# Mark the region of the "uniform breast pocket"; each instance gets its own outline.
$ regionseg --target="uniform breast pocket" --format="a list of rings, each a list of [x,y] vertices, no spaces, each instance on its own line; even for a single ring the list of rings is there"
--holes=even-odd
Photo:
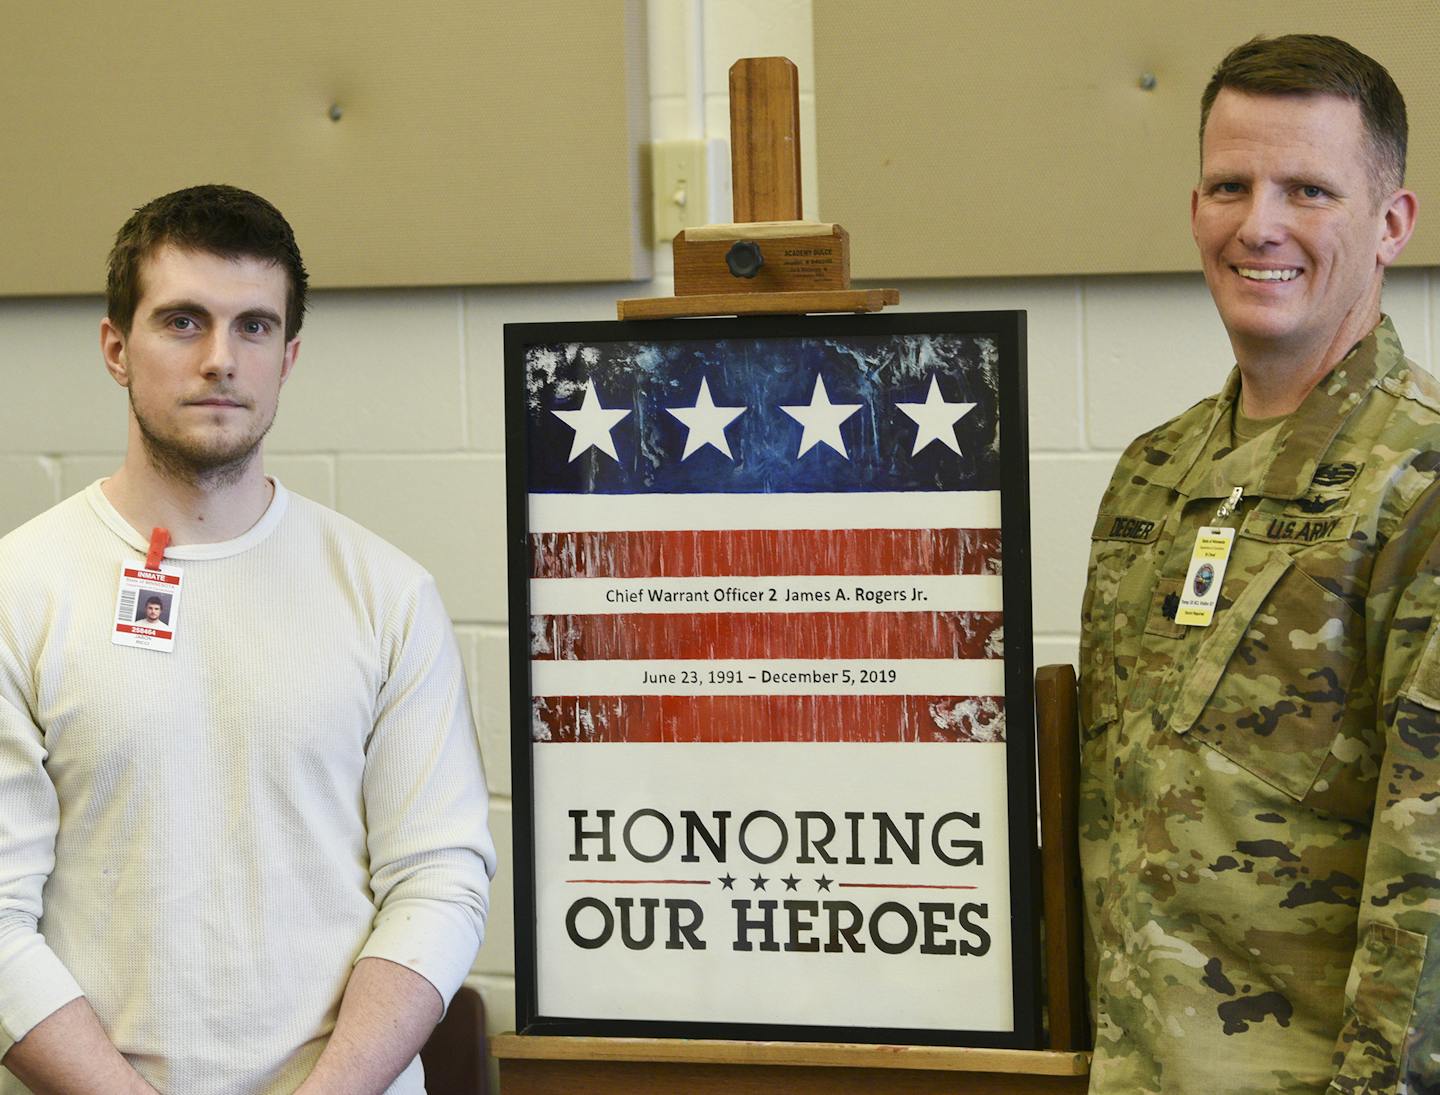
[[[1219,614],[1199,646],[1191,666],[1179,680],[1169,715],[1169,728],[1205,744],[1297,802],[1307,799],[1339,733],[1363,659],[1363,621],[1353,608],[1309,575],[1286,548],[1252,543],[1239,541],[1225,581],[1224,599],[1232,601]]]

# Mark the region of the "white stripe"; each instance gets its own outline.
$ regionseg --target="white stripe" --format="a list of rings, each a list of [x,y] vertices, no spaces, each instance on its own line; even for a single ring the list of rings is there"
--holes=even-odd
[[[531,691],[534,696],[623,695],[902,695],[960,696],[1004,694],[1004,662],[1000,659],[925,659],[895,660],[837,659],[673,660],[531,661]]]
[[[530,494],[528,503],[530,532],[776,529],[1000,528],[1000,495],[999,491],[741,494]]]
[[[635,579],[532,579],[530,583],[530,610],[536,615],[577,615],[629,613],[692,614],[739,612],[996,611],[1003,611],[1003,583],[999,575],[839,576],[657,578]]]

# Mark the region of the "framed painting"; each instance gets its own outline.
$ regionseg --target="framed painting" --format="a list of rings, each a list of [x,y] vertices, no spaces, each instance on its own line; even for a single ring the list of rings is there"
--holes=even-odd
[[[846,1041],[1032,1048],[1038,1045],[1037,902],[1032,891],[1035,817],[1023,312],[508,325],[505,331],[518,1028],[531,1033]]]

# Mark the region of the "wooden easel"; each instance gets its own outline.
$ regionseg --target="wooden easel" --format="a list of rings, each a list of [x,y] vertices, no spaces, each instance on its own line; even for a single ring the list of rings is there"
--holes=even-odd
[[[1035,700],[1042,846],[1040,850],[1049,1049],[1033,1051],[920,1046],[638,1038],[564,1037],[500,1034],[492,1042],[505,1095],[732,1095],[857,1095],[881,1091],[891,1095],[1081,1095],[1089,1084],[1089,1033],[1085,1014],[1076,815],[1078,766],[1074,669],[1067,664],[1041,667],[1036,674]],[[736,223],[686,230],[676,237],[676,297],[618,300],[616,309],[621,320],[723,315],[877,311],[900,300],[897,289],[853,290],[849,288],[848,237],[840,226],[801,221],[797,72],[788,58],[750,58],[737,62],[730,71],[733,185]],[[794,289],[794,279],[812,275],[783,268],[766,282],[735,273],[729,255],[747,241],[775,253],[777,240],[829,260],[819,278],[824,287]]]
[[[848,235],[840,225],[802,220],[798,90],[798,71],[787,57],[746,58],[734,63],[729,73],[732,161],[732,188],[735,223],[684,229],[672,242],[675,258],[675,296],[617,300],[617,315],[622,320],[726,315],[872,312],[899,303],[899,289],[850,289]]]

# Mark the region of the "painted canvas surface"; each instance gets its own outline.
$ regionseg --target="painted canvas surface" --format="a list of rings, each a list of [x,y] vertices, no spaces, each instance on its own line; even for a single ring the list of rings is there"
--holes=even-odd
[[[1014,1033],[1015,987],[1002,509],[1001,354],[991,334],[923,331],[710,338],[536,340],[522,346],[529,745],[536,1013],[607,1021]]]

